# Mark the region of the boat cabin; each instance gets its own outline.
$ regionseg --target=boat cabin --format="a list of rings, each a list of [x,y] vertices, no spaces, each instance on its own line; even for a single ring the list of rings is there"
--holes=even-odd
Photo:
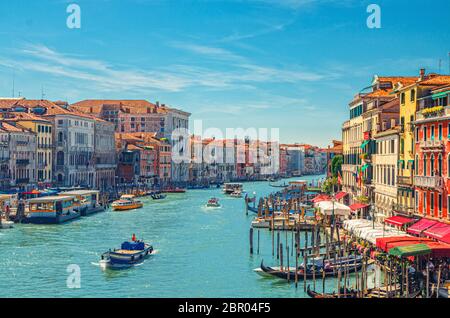
[[[73,210],[75,198],[72,196],[50,196],[48,197],[44,197],[32,199],[28,200],[29,208],[29,212],[30,216],[32,215],[39,214],[39,215],[52,213],[56,215],[64,214],[69,213]]]
[[[225,182],[224,187],[223,191],[227,194],[230,194],[234,192],[242,192],[243,188],[243,184],[241,183],[226,183]]]
[[[73,191],[69,191],[60,193],[59,196],[71,196],[75,198],[74,201],[74,206],[75,208],[84,209],[92,209],[96,208],[99,202],[99,191],[97,190],[75,190]]]

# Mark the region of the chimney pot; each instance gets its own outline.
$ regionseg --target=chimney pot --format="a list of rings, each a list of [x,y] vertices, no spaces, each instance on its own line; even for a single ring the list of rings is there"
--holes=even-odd
[[[425,77],[425,72],[426,72],[425,68],[421,68],[420,71],[420,78],[422,81]]]

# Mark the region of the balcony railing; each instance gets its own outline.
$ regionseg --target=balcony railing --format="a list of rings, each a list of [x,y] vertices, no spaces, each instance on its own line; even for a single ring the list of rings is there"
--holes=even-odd
[[[420,147],[423,151],[442,150],[444,149],[444,144],[443,140],[438,140],[432,139],[434,140],[424,140],[420,141]]]
[[[393,204],[392,208],[395,212],[406,215],[413,215],[414,213],[414,207],[412,206],[404,205],[397,203],[395,204]]]
[[[398,176],[397,179],[398,184],[400,185],[404,185],[409,186],[413,185],[413,177],[411,176]]]
[[[442,177],[438,176],[416,176],[415,175],[414,180],[415,185],[419,187],[435,189],[440,190],[443,188],[444,182]]]

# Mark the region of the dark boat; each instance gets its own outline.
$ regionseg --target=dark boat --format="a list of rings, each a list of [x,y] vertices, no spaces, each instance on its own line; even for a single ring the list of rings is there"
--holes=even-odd
[[[287,188],[289,185],[285,183],[286,184],[280,185],[269,183],[269,186],[276,188]]]
[[[348,272],[351,273],[358,271],[362,268],[362,262],[354,264],[333,265],[327,268],[317,268],[314,272],[309,266],[306,270],[306,276],[304,268],[298,268],[297,273],[299,278],[301,279],[305,277],[305,275],[308,280],[314,277],[318,278],[322,276],[325,271],[325,277],[334,277],[338,276],[339,269],[341,271],[341,275],[348,267]],[[295,269],[289,270],[289,272],[285,270],[281,271],[281,270],[270,267],[264,265],[263,260],[261,264],[261,269],[264,273],[281,279],[288,280],[288,276],[290,280],[294,280],[295,274]]]
[[[167,196],[167,195],[159,193],[152,193],[154,194],[150,194],[151,198],[154,200],[161,200],[166,198]]]
[[[357,292],[358,291],[341,288],[340,297],[337,296],[339,296],[336,292],[330,293],[324,293],[326,294],[319,293],[310,289],[310,285],[308,285],[307,289],[307,293],[309,297],[314,298],[319,298],[317,299],[324,298],[357,298]]]
[[[143,262],[146,258],[152,254],[153,250],[153,246],[147,244],[142,241],[135,241],[131,242],[127,241],[123,242],[120,249],[111,250],[103,254],[102,253],[100,264],[103,268],[118,269],[128,268],[134,266]]]

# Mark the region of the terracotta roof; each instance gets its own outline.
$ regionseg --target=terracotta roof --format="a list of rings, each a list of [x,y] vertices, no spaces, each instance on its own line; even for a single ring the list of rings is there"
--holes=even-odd
[[[435,85],[437,86],[446,85],[450,84],[450,76],[446,75],[438,75],[427,79],[420,81],[420,85],[429,85],[433,86]]]
[[[122,112],[126,112],[128,108],[131,114],[140,114],[149,113],[149,108],[151,113],[155,112],[158,113],[167,113],[168,109],[167,107],[159,107],[156,105],[145,100],[84,100],[70,105],[70,109],[75,109],[82,112],[94,114],[98,115],[102,112],[104,108],[109,106],[113,108],[119,108]]]
[[[5,119],[3,120],[12,121],[37,121],[44,122],[50,124],[51,124],[51,121],[48,120],[30,113],[18,112],[8,112],[8,115],[12,117],[3,118]]]
[[[28,132],[30,131],[19,126],[15,126],[8,123],[2,120],[0,120],[0,131],[5,132]]]

